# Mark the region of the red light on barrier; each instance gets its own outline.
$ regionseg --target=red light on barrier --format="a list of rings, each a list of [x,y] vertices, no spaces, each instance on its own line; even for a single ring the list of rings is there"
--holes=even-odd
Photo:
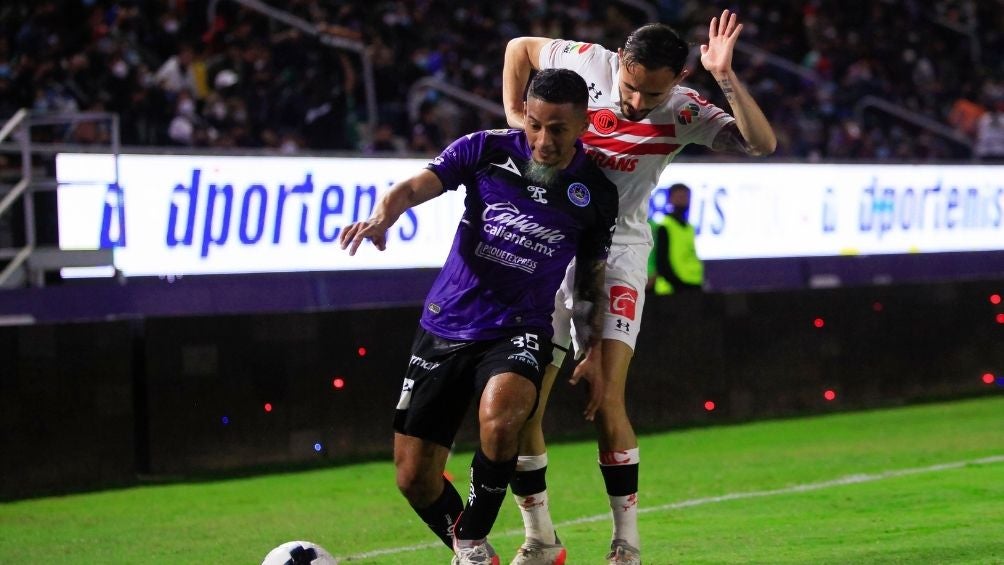
[[[880,302],[877,301],[873,303],[872,308],[874,312],[879,313],[877,312],[882,312],[884,308],[884,305]]]
[[[822,318],[816,318],[813,322],[814,327],[819,328],[820,328],[824,327],[825,323],[824,319]]]
[[[364,347],[359,347],[357,351],[358,355],[361,357],[363,357],[367,355],[367,349]]]
[[[823,395],[826,401],[832,401],[836,398],[836,394],[835,391],[831,390],[826,390]]]
[[[704,407],[706,411],[713,411],[716,407],[715,403],[714,402],[709,400],[704,403]]]
[[[270,403],[266,402],[263,408],[266,413],[270,413],[273,409],[273,405]]]
[[[984,383],[989,385],[994,383],[995,379],[994,375],[990,373],[987,373],[982,376],[982,380]]]
[[[336,389],[340,389],[344,388],[345,384],[345,383],[344,379],[338,377],[332,380],[332,386]]]
[[[991,303],[992,304],[997,305],[1001,304],[1002,300],[1002,298],[1000,294],[992,294],[989,299]]]
[[[996,322],[999,324],[1004,324],[1004,313],[998,313],[996,317]]]

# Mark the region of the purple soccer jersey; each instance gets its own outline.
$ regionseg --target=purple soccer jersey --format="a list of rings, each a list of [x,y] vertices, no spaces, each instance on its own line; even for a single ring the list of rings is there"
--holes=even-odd
[[[617,189],[586,156],[579,143],[571,163],[545,186],[538,186],[523,175],[532,154],[523,130],[491,130],[473,133],[456,140],[427,166],[442,182],[447,191],[466,186],[465,209],[449,255],[426,300],[421,323],[426,330],[441,337],[454,340],[494,339],[519,328],[528,328],[550,337],[555,294],[573,257],[582,265],[606,258],[617,213]]]

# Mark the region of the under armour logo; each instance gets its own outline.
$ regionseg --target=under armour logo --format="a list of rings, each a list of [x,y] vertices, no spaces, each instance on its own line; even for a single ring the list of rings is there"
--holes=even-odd
[[[616,320],[616,329],[625,332],[630,332],[630,323],[620,319]]]
[[[511,156],[507,156],[506,162],[501,164],[497,163],[491,163],[491,165],[498,167],[513,173],[520,177],[522,176],[519,170],[512,160]]]
[[[602,94],[602,92],[596,88],[595,83],[590,83],[588,89],[590,98],[594,101],[597,101]]]
[[[530,185],[532,186],[527,186],[527,190],[531,192],[531,198],[535,201],[542,204],[547,204],[548,200],[544,196],[546,193],[546,188]]]

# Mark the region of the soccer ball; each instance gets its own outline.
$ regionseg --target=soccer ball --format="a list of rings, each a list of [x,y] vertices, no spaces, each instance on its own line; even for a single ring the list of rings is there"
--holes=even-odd
[[[261,565],[338,565],[338,561],[326,550],[317,544],[307,541],[291,541],[282,544],[269,552],[263,561]]]

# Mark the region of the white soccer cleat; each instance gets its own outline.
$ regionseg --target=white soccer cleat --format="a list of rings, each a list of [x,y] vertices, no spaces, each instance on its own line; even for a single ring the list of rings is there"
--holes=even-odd
[[[527,538],[520,547],[510,565],[564,565],[567,558],[567,551],[555,534],[555,543],[551,544],[545,543],[533,538]]]
[[[500,565],[500,559],[492,546],[486,541],[472,547],[464,548],[457,548],[456,538],[454,541],[454,549],[455,555],[451,561],[451,565]]]
[[[606,557],[608,564],[627,565],[641,565],[640,550],[632,546],[622,539],[614,539],[611,544],[611,549]]]

